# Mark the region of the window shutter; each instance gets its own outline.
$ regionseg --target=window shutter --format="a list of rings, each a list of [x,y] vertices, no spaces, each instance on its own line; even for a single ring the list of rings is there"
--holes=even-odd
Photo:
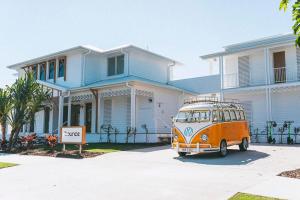
[[[239,83],[239,87],[242,87],[249,86],[250,81],[250,77],[249,60],[249,56],[244,56],[242,57],[238,57],[238,71]]]

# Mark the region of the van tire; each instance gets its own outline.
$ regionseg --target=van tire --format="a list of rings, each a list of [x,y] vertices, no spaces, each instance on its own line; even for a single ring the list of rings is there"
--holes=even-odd
[[[221,157],[225,157],[228,153],[227,144],[226,140],[222,140],[220,144],[220,149],[219,153]]]
[[[178,152],[178,155],[181,157],[185,157],[187,153],[185,152]]]
[[[249,143],[247,138],[243,138],[242,141],[242,142],[239,146],[240,151],[247,151],[248,147],[249,147]]]

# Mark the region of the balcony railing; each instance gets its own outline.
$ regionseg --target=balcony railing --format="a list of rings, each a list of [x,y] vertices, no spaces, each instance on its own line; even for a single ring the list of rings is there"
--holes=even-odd
[[[234,88],[243,87],[254,86],[265,85],[267,80],[263,79],[257,80],[249,74],[249,77],[244,77],[243,80],[239,80],[239,74],[237,73],[227,73],[229,74],[224,74],[224,88]],[[270,72],[270,83],[273,84],[278,84],[282,83],[300,81],[300,74],[297,73],[297,69],[295,68],[284,67],[280,67],[278,68],[273,68]]]
[[[294,70],[290,68],[282,67],[278,67],[280,68],[273,68],[273,76],[271,78],[271,83],[276,83],[274,84],[280,83],[284,83],[288,82],[299,81],[299,78],[297,74],[297,70],[295,68]]]

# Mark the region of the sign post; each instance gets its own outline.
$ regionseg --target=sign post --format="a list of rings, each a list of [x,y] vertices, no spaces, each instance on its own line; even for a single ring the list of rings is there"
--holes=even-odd
[[[65,151],[65,145],[68,144],[78,144],[79,146],[79,152],[81,155],[82,149],[82,144],[85,144],[86,142],[86,127],[84,126],[68,126],[66,127],[62,127],[61,130],[60,140],[63,145],[63,151]]]

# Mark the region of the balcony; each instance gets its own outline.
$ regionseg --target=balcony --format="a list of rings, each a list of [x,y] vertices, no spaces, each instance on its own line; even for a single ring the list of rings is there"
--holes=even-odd
[[[253,77],[250,72],[250,74],[245,74],[232,73],[228,74],[224,74],[224,78],[223,76],[224,82],[224,87],[225,89],[234,88],[244,87],[255,86],[263,85],[265,84],[265,80],[251,78]]]
[[[224,79],[223,77],[224,85],[224,89],[235,88],[246,87],[264,85],[266,84],[265,78],[264,80],[260,80],[254,79],[252,75],[250,74],[252,73],[248,74],[228,73],[230,74],[224,74]],[[296,67],[292,68],[293,67],[280,67],[276,68],[271,68],[270,73],[270,84],[280,84],[284,83],[300,81],[300,73],[298,72]]]

